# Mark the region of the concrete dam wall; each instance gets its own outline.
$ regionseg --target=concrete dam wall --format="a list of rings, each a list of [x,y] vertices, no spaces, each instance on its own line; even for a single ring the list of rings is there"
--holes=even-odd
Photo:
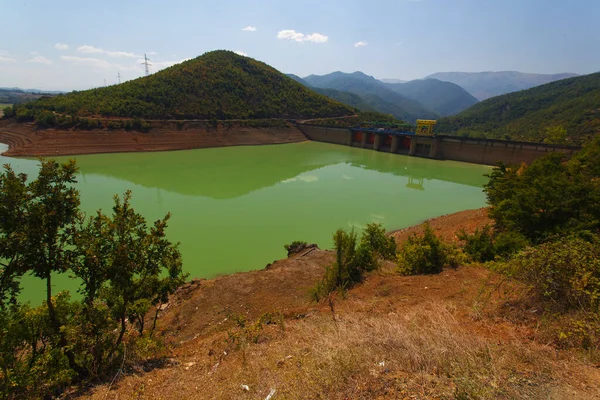
[[[489,165],[493,165],[499,162],[510,164],[530,163],[536,159],[552,152],[560,152],[569,158],[581,148],[581,147],[525,142],[485,139],[466,138],[440,135],[436,136],[427,136],[392,134],[352,130],[346,128],[305,125],[300,124],[297,128],[310,140],[407,155],[423,157],[441,160],[450,160]]]

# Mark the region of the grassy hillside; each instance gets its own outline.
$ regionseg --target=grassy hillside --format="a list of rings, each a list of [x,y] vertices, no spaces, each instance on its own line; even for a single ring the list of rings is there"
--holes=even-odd
[[[553,74],[540,74],[524,73],[513,71],[500,71],[498,72],[480,72],[476,73],[460,72],[445,72],[437,73],[427,76],[426,79],[436,79],[454,83],[462,87],[479,100],[484,100],[488,98],[534,87],[555,81],[576,76],[576,74],[569,73]]]
[[[226,51],[214,51],[158,72],[148,77],[141,78],[118,85],[62,95],[49,99],[44,99],[21,106],[21,113],[36,113],[43,109],[71,115],[117,117],[132,117],[152,119],[235,119],[272,118],[314,118],[346,115],[355,113],[352,108],[310,90],[264,63]]]
[[[436,112],[442,116],[447,116],[456,114],[470,107],[479,101],[460,86],[450,82],[446,82],[435,79],[424,79],[401,83],[386,83],[387,87],[400,94],[406,97],[417,101],[426,107]]]
[[[526,90],[497,97],[486,100],[455,116],[438,121],[437,132],[465,136],[483,136],[493,138],[509,138],[517,140],[542,141],[553,143],[567,142],[578,143],[585,141],[590,136],[600,133],[600,72],[589,75],[562,80]]]
[[[439,117],[439,114],[431,110],[414,100],[397,93],[389,88],[384,83],[377,80],[360,72],[356,72],[351,74],[340,72],[336,72],[322,76],[312,75],[304,78],[304,82],[313,87],[328,89],[334,89],[340,91],[352,93],[361,97],[366,105],[379,112],[392,115],[399,119],[413,122],[417,119],[421,118],[432,119]]]

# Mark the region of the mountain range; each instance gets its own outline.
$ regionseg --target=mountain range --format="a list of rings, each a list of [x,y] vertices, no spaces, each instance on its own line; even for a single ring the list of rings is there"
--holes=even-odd
[[[466,90],[476,98],[481,101],[492,97],[530,88],[559,80],[577,76],[577,74],[570,73],[550,74],[541,74],[525,73],[513,71],[502,71],[498,72],[479,72],[475,73],[463,72],[442,72],[429,75],[424,79],[436,79],[457,84]]]
[[[405,121],[413,122],[417,119],[434,119],[459,112],[478,102],[476,99],[459,86],[454,84],[437,80],[419,80],[403,83],[387,83],[378,80],[361,72],[345,73],[339,71],[322,76],[312,75],[303,78],[293,75],[287,75],[314,90],[364,111],[376,111],[394,116]]]

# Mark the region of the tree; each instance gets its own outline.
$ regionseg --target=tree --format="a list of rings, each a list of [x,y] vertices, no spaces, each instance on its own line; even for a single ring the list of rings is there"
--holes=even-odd
[[[152,306],[159,308],[185,279],[178,245],[167,240],[166,231],[169,214],[148,227],[145,218],[134,211],[130,204],[131,193],[127,192],[122,199],[116,196],[112,216],[106,216],[100,211],[87,219],[79,210],[79,193],[75,188],[77,167],[73,160],[63,164],[42,160],[38,177],[30,182],[25,174],[17,174],[7,165],[0,179],[0,349],[13,349],[19,357],[0,356],[0,393],[45,393],[52,388],[67,384],[74,378],[79,379],[98,374],[115,364],[116,356],[122,354],[125,333],[128,326],[137,326],[138,337],[144,335],[146,315]],[[19,279],[27,272],[46,282],[46,302],[35,309],[18,303]],[[67,292],[52,293],[52,278],[56,273],[68,273],[82,280],[79,291],[83,299],[73,302]],[[155,311],[153,329],[158,315]]]

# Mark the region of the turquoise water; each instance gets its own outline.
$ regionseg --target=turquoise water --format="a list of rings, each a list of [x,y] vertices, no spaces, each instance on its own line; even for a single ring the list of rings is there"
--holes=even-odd
[[[132,189],[134,208],[152,222],[168,212],[172,213],[168,234],[171,240],[180,242],[185,270],[193,277],[204,277],[262,268],[268,263],[285,256],[284,244],[299,240],[316,243],[323,248],[331,248],[331,235],[338,228],[361,227],[370,222],[382,222],[388,230],[404,228],[433,217],[486,205],[482,187],[490,167],[450,161],[436,161],[314,142],[296,144],[217,148],[167,152],[75,156],[80,168],[78,187],[81,193],[82,207],[88,214],[100,208],[110,213],[113,195]],[[36,174],[38,160],[0,157],[3,163],[10,163],[17,171]],[[23,296],[35,302],[43,298],[42,292],[33,278],[25,278],[23,284],[26,288]],[[73,288],[77,285],[66,276],[55,278],[56,290]]]

